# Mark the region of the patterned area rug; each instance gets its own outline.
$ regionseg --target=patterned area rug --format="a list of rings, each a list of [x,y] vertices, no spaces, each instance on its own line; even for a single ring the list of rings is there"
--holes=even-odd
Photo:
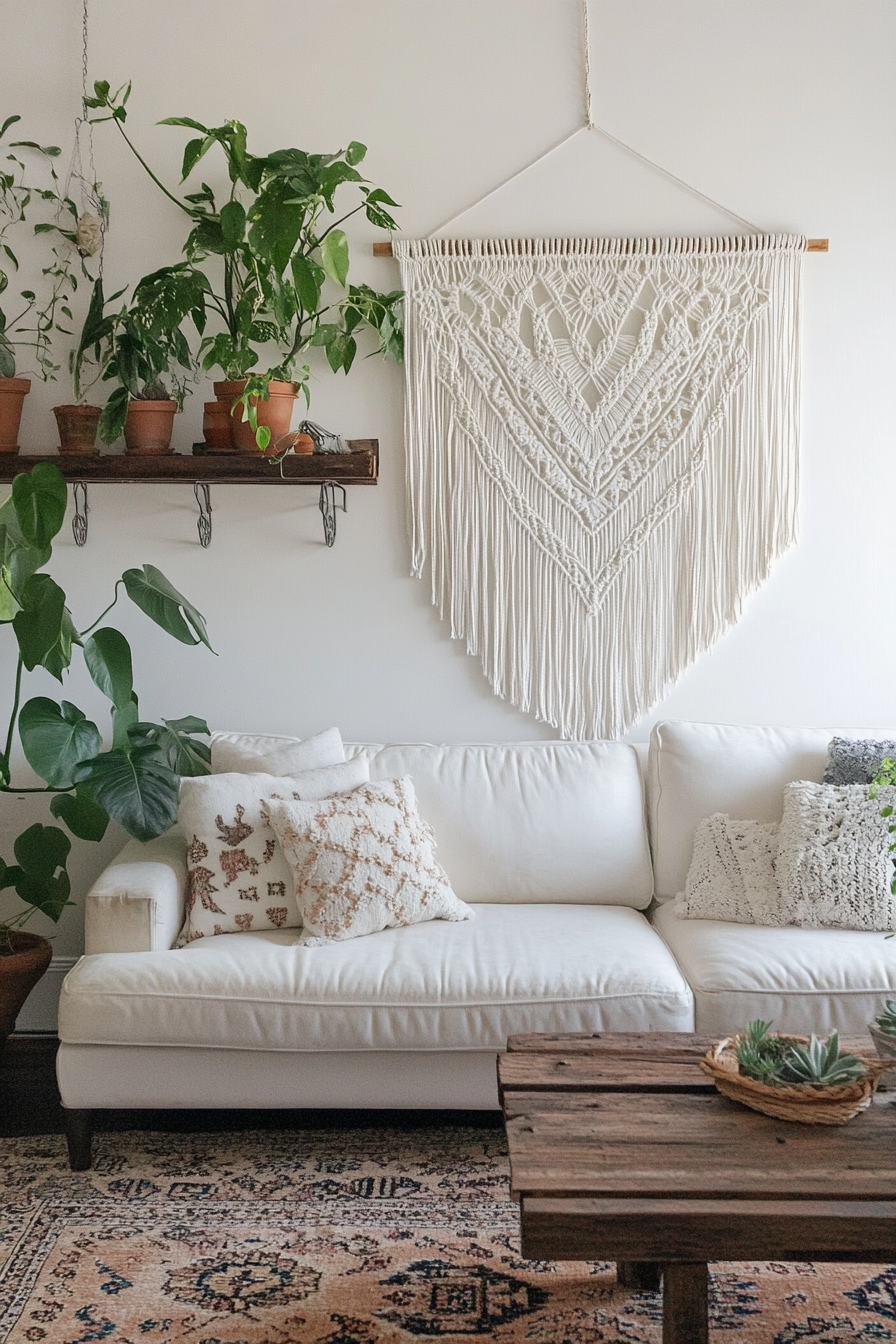
[[[502,1133],[494,1127],[433,1127],[415,1131],[377,1128],[193,1135],[131,1133],[99,1135],[93,1172],[69,1173],[61,1138],[7,1139],[0,1150],[0,1341],[57,1344],[181,1344],[410,1344],[424,1339],[461,1344],[484,1338],[515,1344],[660,1344],[661,1295],[618,1289],[612,1265],[530,1262],[519,1256],[516,1206],[508,1201],[506,1152]],[[896,1340],[896,1266],[820,1266],[763,1262],[715,1265],[711,1290],[712,1340],[728,1344],[843,1344]]]

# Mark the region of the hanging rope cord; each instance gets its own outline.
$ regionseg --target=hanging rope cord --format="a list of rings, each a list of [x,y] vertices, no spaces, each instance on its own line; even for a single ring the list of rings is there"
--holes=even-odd
[[[648,157],[598,124],[593,118],[589,12],[589,0],[582,0],[581,16],[582,67],[585,122],[527,164],[504,179],[482,196],[436,227],[426,237],[432,238],[478,205],[483,203],[505,187],[551,156],[584,131],[595,132],[656,172],[661,174],[695,196],[734,219],[756,234],[765,232],[758,226]]]
[[[102,199],[97,181],[92,125],[87,114],[86,101],[88,95],[89,73],[89,15],[88,0],[83,0],[82,13],[82,86],[81,113],[74,121],[74,142],[64,189],[64,196],[70,197],[73,181],[79,185],[81,199],[81,214],[78,221],[79,242],[78,249],[84,255],[96,255],[98,259],[98,272],[102,277],[103,245],[107,221],[105,203]],[[89,178],[84,175],[81,143],[82,131],[86,131]]]

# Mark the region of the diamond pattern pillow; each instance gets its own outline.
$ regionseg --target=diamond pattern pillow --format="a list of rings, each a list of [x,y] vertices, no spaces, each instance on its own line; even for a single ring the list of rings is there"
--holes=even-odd
[[[265,798],[318,799],[355,788],[370,778],[366,756],[287,777],[258,773],[227,773],[182,779],[177,825],[187,840],[188,875],[185,922],[175,946],[180,947],[201,937],[233,932],[298,927],[302,919],[295,902],[292,872],[263,813],[262,803]]]
[[[431,829],[419,816],[412,780],[408,776],[366,785],[346,795],[314,803],[271,799],[265,807],[294,876],[297,902],[305,927],[299,942],[309,947],[435,919],[458,921],[473,918],[473,911],[452,892],[448,877],[434,857],[435,840]]]

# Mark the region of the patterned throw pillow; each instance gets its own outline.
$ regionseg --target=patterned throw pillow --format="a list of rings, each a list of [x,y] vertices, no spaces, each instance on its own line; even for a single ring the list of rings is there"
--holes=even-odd
[[[896,806],[896,787],[881,787],[875,800],[869,799],[867,784],[835,786],[799,781],[786,785],[776,868],[786,922],[806,927],[822,927],[887,932],[896,928],[896,900],[890,888],[894,870],[889,848],[888,819],[880,816],[881,807]]]
[[[748,820],[733,820],[726,814],[718,813],[701,821],[695,831],[693,853],[684,891],[675,898],[674,910],[679,917],[707,919],[778,927],[787,921],[781,908],[774,866],[778,843],[778,824]]]
[[[296,898],[304,922],[301,944],[316,946],[434,919],[457,921],[473,918],[473,911],[453,893],[447,875],[434,858],[435,841],[430,827],[419,817],[412,780],[407,777],[365,785],[350,794],[311,804],[272,799],[266,806],[270,819],[294,875]]]
[[[188,878],[185,921],[175,946],[180,947],[201,937],[225,933],[298,927],[302,920],[294,899],[292,873],[261,808],[263,800],[278,796],[285,799],[319,799],[355,788],[369,780],[369,767],[365,757],[283,778],[263,773],[229,773],[182,779],[177,825],[186,838]]]
[[[896,740],[853,739],[834,736],[828,747],[828,760],[823,780],[825,785],[844,785],[869,784],[885,758],[896,760]]]

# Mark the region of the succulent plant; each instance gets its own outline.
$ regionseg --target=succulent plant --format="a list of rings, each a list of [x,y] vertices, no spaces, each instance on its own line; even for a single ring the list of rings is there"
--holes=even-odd
[[[826,1041],[820,1040],[812,1033],[808,1045],[792,1043],[788,1046],[777,1072],[776,1081],[786,1085],[799,1084],[826,1087],[841,1086],[857,1080],[867,1074],[867,1064],[858,1056],[840,1053],[838,1032],[834,1031]]]
[[[896,1001],[889,999],[886,1001],[884,1010],[875,1018],[875,1024],[882,1033],[892,1036],[896,1036]]]
[[[867,1071],[867,1066],[858,1056],[840,1053],[838,1032],[833,1032],[827,1041],[819,1040],[813,1033],[807,1046],[790,1037],[770,1033],[771,1022],[756,1020],[750,1023],[738,1042],[736,1054],[740,1071],[743,1075],[771,1086],[809,1085],[814,1086],[838,1086],[860,1079]],[[887,1009],[893,1008],[893,1030],[896,1035],[896,1003],[887,1002]]]

